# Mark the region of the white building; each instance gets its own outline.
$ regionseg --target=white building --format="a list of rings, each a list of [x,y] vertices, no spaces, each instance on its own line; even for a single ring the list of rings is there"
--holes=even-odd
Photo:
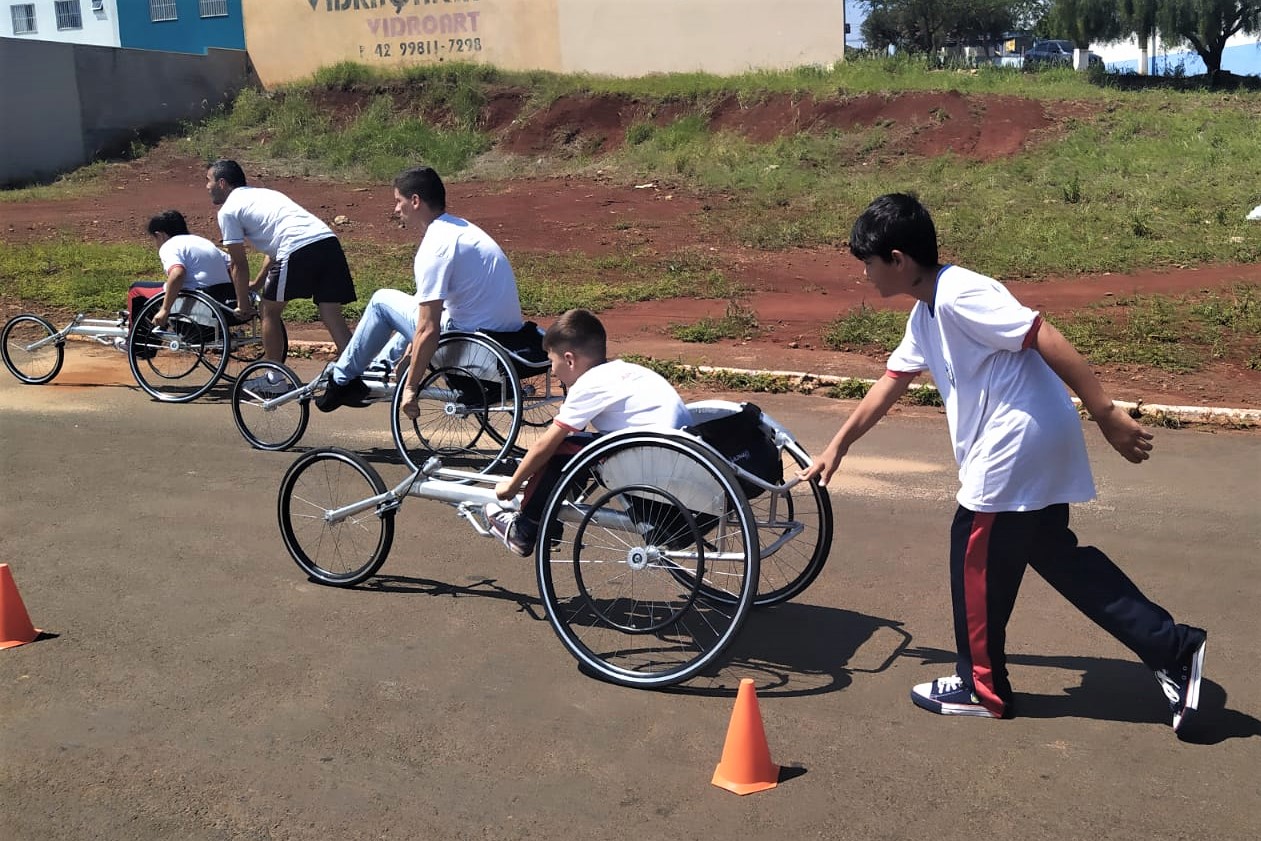
[[[54,41],[64,43],[116,47],[121,46],[116,0],[3,0],[8,9],[4,22],[0,24],[0,35],[19,37],[24,39]]]
[[[1206,69],[1200,57],[1188,47],[1167,48],[1157,40],[1155,44],[1139,45],[1136,38],[1116,43],[1091,45],[1091,50],[1102,57],[1108,69],[1114,71],[1131,71],[1158,75],[1175,74],[1180,68],[1183,74],[1189,76],[1205,74]],[[1229,39],[1223,52],[1222,69],[1238,75],[1261,75],[1261,36],[1240,34]]]

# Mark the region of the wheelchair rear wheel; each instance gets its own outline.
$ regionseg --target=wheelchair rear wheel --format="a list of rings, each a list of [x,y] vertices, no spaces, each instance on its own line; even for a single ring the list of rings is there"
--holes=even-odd
[[[164,328],[154,326],[153,319],[161,307],[164,295],[154,296],[144,305],[132,326],[128,346],[129,365],[137,382],[146,393],[162,402],[189,402],[207,393],[222,376],[229,358],[224,352],[228,341],[228,328],[220,305],[203,292],[181,292]]]
[[[624,686],[657,687],[678,683],[714,667],[739,630],[755,598],[759,569],[758,539],[752,513],[729,466],[721,458],[682,434],[630,433],[599,439],[572,458],[548,501],[536,551],[536,571],[551,625],[565,646],[584,668],[607,680]]]

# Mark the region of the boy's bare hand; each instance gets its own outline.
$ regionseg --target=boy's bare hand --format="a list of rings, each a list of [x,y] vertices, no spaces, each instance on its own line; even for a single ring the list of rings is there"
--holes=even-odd
[[[1133,463],[1140,463],[1149,458],[1153,447],[1153,434],[1141,426],[1121,408],[1114,405],[1110,410],[1096,417],[1095,420],[1106,439],[1124,458]]]
[[[826,449],[822,454],[814,458],[811,464],[806,468],[798,472],[797,478],[802,481],[809,481],[817,476],[821,477],[820,481],[824,486],[829,482],[840,464],[840,457]]]
[[[497,498],[504,500],[512,498],[516,493],[516,489],[511,480],[504,480],[496,484],[494,488]]]

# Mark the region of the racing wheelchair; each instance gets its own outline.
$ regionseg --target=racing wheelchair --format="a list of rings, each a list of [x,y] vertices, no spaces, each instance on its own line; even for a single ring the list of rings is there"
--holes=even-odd
[[[371,393],[366,401],[392,403],[391,428],[395,446],[412,470],[434,456],[488,473],[527,448],[537,434],[551,423],[565,395],[541,346],[542,331],[531,321],[520,330],[511,332],[444,332],[418,390],[419,416],[412,420],[402,412],[402,384],[405,365],[397,369],[376,366],[361,376]],[[289,449],[301,439],[309,422],[311,401],[328,385],[329,367],[305,385],[288,366],[262,360],[245,368],[232,391],[232,411],[239,433],[255,448],[275,451]]]
[[[68,325],[60,330],[43,317],[26,312],[10,319],[0,332],[0,354],[7,369],[24,384],[47,384],[59,374],[64,362],[66,338],[79,335],[126,352],[131,372],[139,386],[156,400],[175,403],[192,401],[205,394],[220,380],[235,381],[242,368],[260,357],[263,351],[260,315],[241,321],[233,313],[234,300],[222,303],[199,289],[180,290],[165,327],[157,327],[152,320],[162,306],[163,296],[160,292],[146,300],[133,321],[128,311],[120,311],[115,319],[89,318],[79,312]]]
[[[567,650],[592,674],[627,687],[659,687],[680,683],[716,665],[753,607],[779,603],[802,593],[821,572],[831,546],[833,523],[829,496],[816,480],[802,484],[795,475],[810,460],[786,430],[752,404],[706,401],[690,405],[696,423],[686,430],[628,429],[598,437],[570,459],[548,499],[535,557],[537,584],[551,625]],[[278,497],[278,520],[285,548],[303,571],[317,583],[349,588],[374,576],[388,556],[394,536],[394,516],[410,495],[449,504],[482,536],[491,536],[484,505],[497,501],[492,486],[505,477],[448,468],[435,455],[390,489],[367,461],[345,449],[315,449],[298,458],[283,476]],[[742,443],[730,433],[748,431]]]

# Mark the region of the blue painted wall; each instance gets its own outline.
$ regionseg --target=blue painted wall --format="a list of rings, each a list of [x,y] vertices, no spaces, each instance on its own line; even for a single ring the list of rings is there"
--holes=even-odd
[[[1222,58],[1222,69],[1238,75],[1261,75],[1261,38],[1255,43],[1241,44],[1224,48]],[[1158,75],[1172,75],[1179,71],[1188,76],[1201,75],[1207,71],[1202,59],[1196,53],[1189,51],[1165,52],[1162,47],[1154,57],[1154,69],[1148,69]],[[1137,72],[1137,60],[1108,62],[1108,70]]]
[[[123,48],[144,49],[189,53],[204,54],[208,47],[243,50],[245,46],[241,0],[227,0],[227,17],[201,18],[199,0],[176,0],[178,20],[155,22],[151,21],[149,0],[118,0],[118,16],[120,44]]]

